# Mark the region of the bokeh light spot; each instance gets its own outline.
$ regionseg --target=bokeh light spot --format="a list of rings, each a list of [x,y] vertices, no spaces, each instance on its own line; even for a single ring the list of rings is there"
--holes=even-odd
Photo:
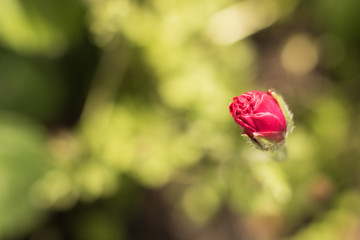
[[[290,37],[285,44],[281,52],[281,62],[283,67],[288,71],[293,74],[298,75],[304,75],[308,73],[315,67],[318,62],[318,51],[314,42],[310,37],[304,34],[297,34]]]

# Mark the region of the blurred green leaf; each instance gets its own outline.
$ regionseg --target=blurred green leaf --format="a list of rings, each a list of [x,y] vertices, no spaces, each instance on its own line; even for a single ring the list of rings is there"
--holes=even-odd
[[[21,117],[16,115],[7,115],[1,111],[0,120],[0,212],[2,213],[0,219],[0,232],[2,236],[20,235],[34,227],[39,219],[42,209],[33,202],[31,196],[31,189],[35,182],[43,177],[49,168],[45,142],[45,135],[43,129],[32,123],[21,119]]]
[[[54,121],[58,114],[62,108],[62,102],[64,99],[64,86],[58,73],[54,68],[46,64],[42,64],[34,62],[16,55],[7,53],[8,54],[0,54],[0,70],[1,74],[0,89],[0,108],[23,113],[44,122],[50,121]]]
[[[6,46],[22,54],[31,54],[52,56],[56,56],[60,55],[80,37],[82,33],[80,30],[82,22],[83,12],[83,7],[80,1],[76,1],[67,0],[60,2],[52,2],[41,0],[3,0],[0,9],[0,40]]]

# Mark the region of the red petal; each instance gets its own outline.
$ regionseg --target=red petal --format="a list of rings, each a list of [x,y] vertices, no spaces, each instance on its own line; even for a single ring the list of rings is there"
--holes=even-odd
[[[251,116],[252,120],[255,125],[256,132],[285,132],[286,130],[286,122],[283,116],[282,115],[283,121],[277,116],[271,113],[266,112],[268,113],[258,113]]]
[[[264,94],[259,102],[257,106],[254,110],[254,114],[259,113],[270,113],[273,115],[275,115],[286,127],[286,121],[283,113],[280,107],[277,102],[273,97],[266,94]]]
[[[256,132],[256,129],[247,122],[246,119],[238,117],[239,118],[235,118],[236,123],[241,126],[245,133],[249,134],[253,134],[251,133]]]

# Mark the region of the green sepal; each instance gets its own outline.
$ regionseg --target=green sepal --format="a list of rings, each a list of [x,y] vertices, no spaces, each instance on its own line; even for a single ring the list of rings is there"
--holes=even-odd
[[[286,137],[288,133],[292,132],[292,131],[294,128],[293,115],[291,111],[289,109],[283,98],[274,91],[270,90],[269,91],[271,94],[275,99],[278,103],[284,115],[286,121],[287,127],[287,129],[285,137]]]
[[[254,139],[257,141],[258,145],[261,145],[262,149],[268,151],[276,151],[284,147],[285,143],[285,141],[275,142],[277,141],[270,141],[269,139],[262,137],[258,136],[254,136]]]
[[[242,134],[243,137],[252,145],[258,149],[266,151],[276,151],[284,147],[285,143],[285,141],[278,141],[280,142],[275,141],[271,141],[268,139],[264,137],[259,136],[255,136],[252,138],[250,137],[246,134]]]

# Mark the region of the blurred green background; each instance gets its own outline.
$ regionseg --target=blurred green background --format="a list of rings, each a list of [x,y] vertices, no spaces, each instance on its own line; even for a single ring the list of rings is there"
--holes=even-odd
[[[60,240],[64,239],[101,240],[345,240],[360,240],[360,44],[360,33],[358,29],[360,2],[355,0],[198,0],[67,0],[59,1],[37,0],[0,0],[0,240]],[[286,99],[295,116],[295,130],[287,139],[288,158],[278,162],[273,154],[256,150],[247,144],[229,113],[228,106],[233,97],[251,90],[265,91],[272,87]]]

